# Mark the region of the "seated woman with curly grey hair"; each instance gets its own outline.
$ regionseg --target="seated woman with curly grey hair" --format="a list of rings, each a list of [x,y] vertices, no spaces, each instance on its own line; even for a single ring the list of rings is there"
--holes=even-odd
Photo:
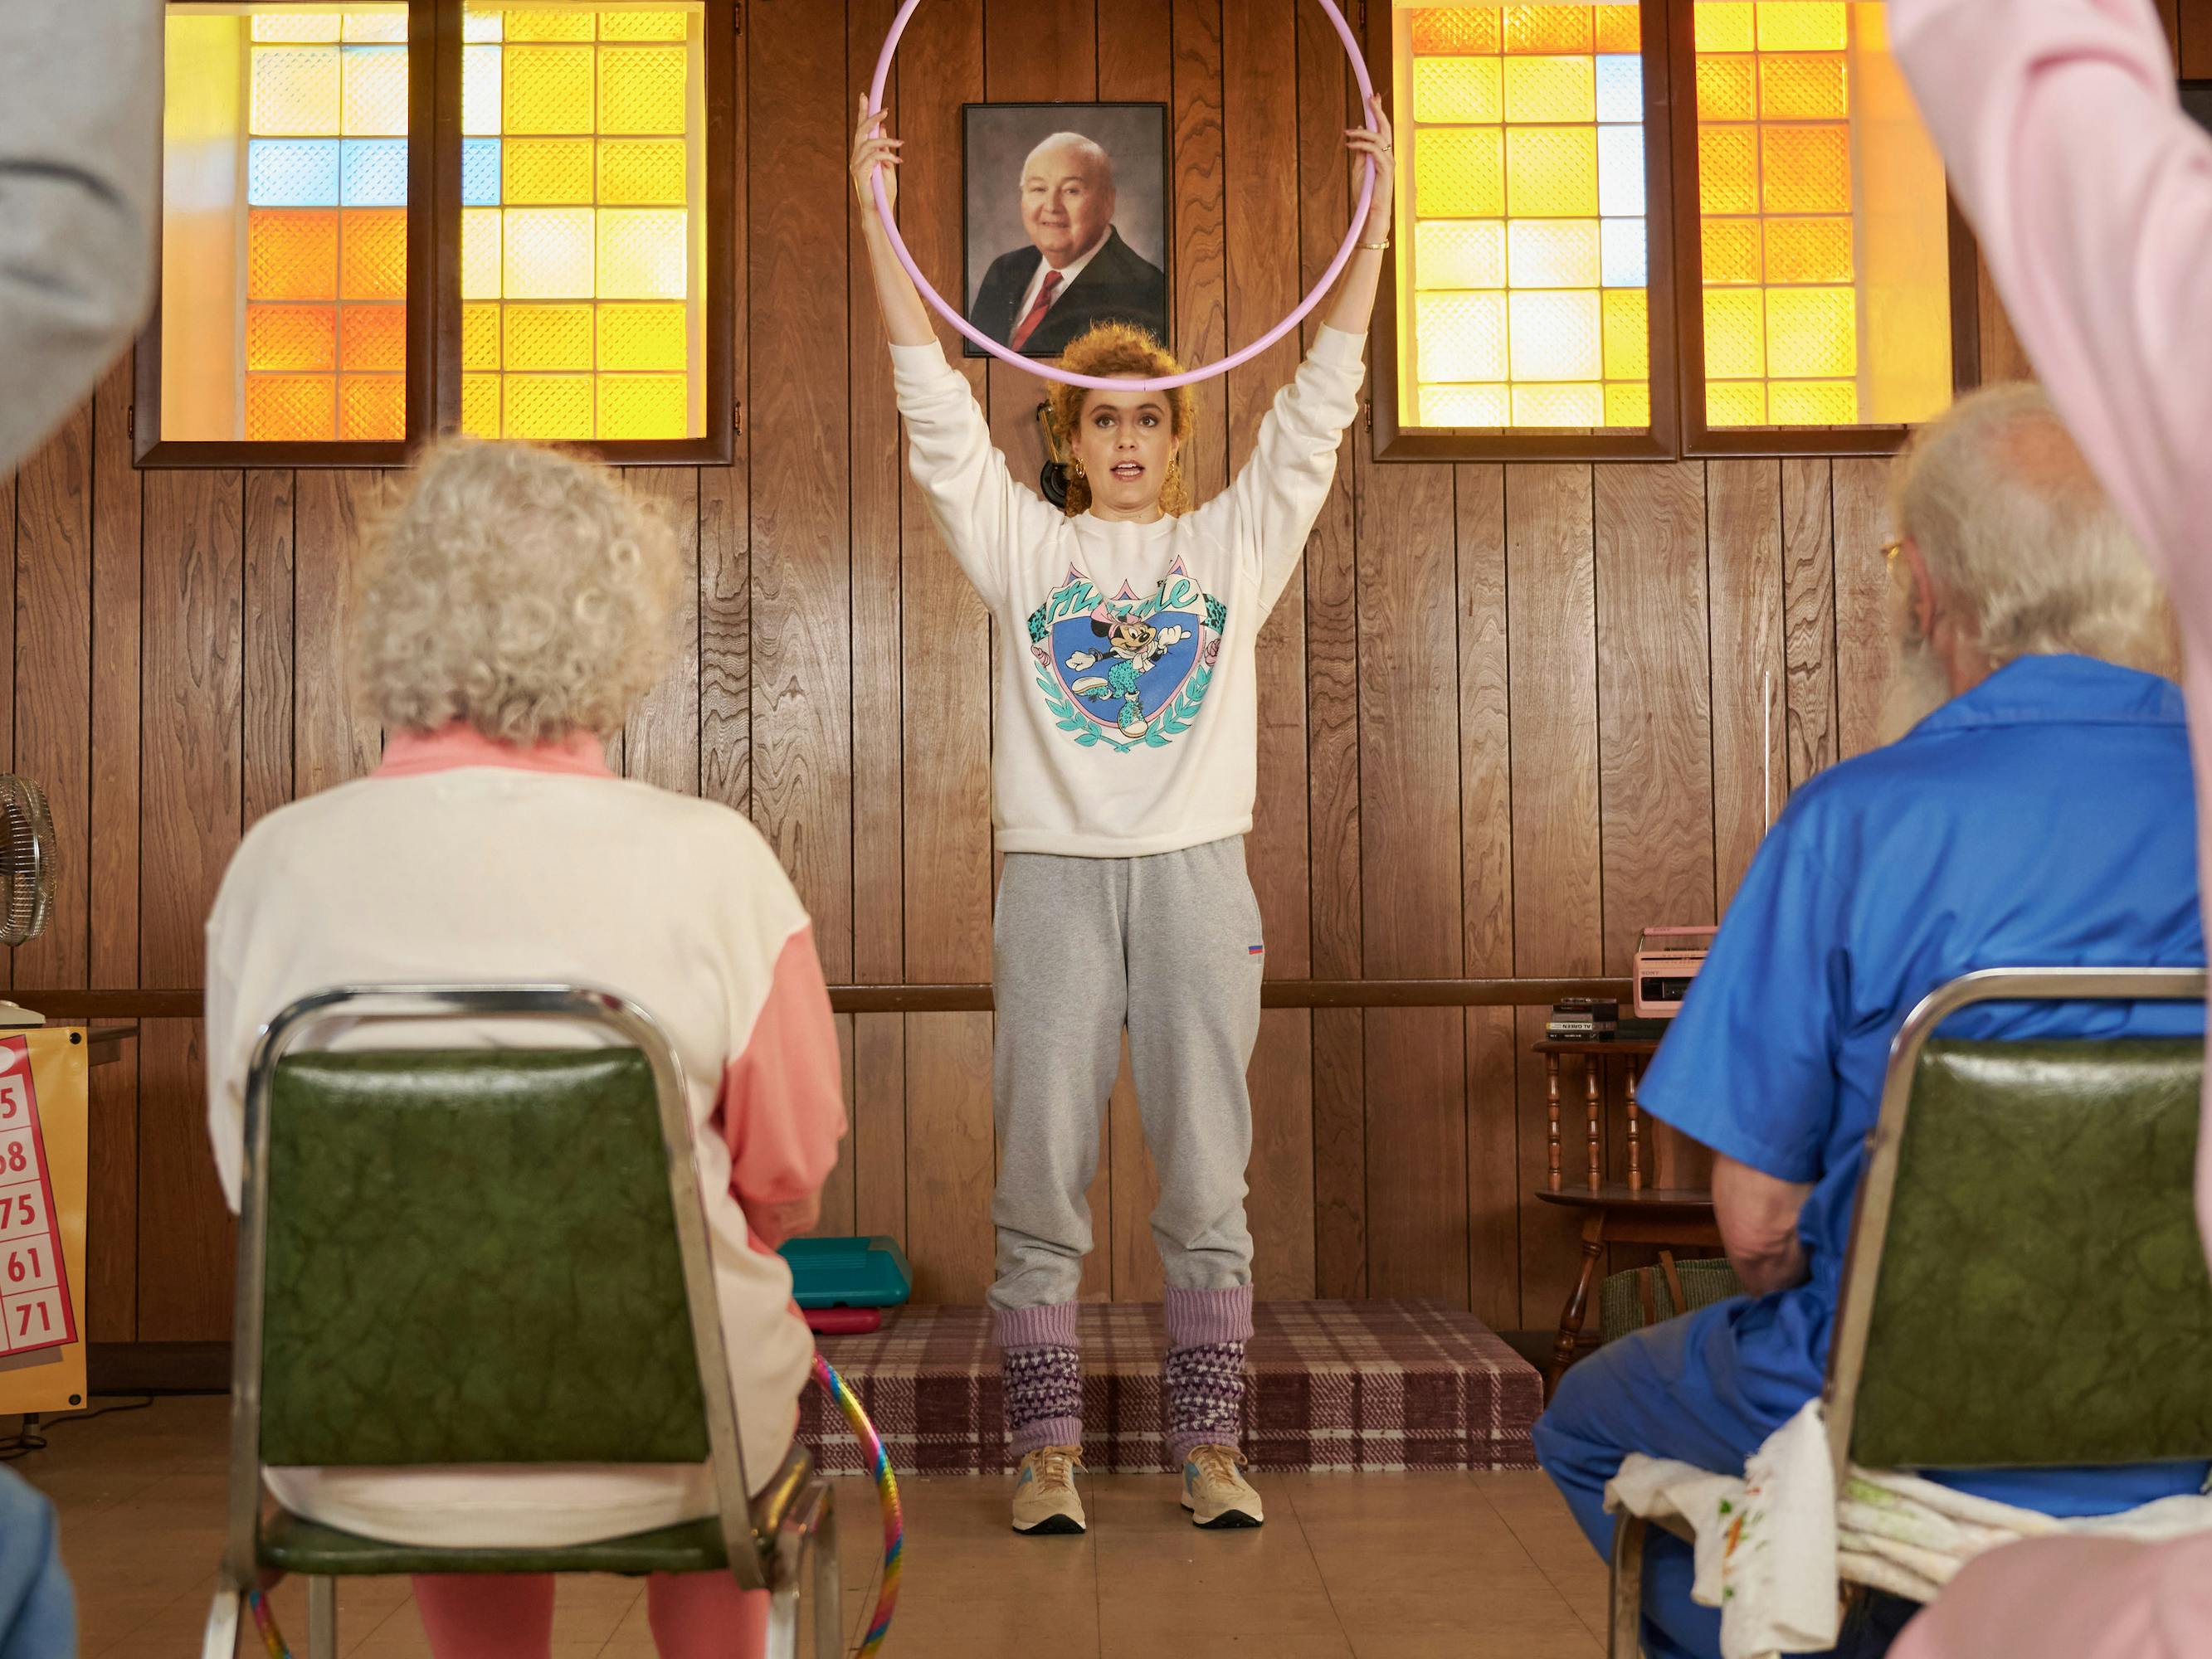
[[[240,1203],[244,1082],[258,1028],[297,997],[338,982],[585,981],[621,992],[652,1012],[672,1037],[690,1083],[696,1153],[746,1468],[763,1479],[783,1462],[813,1351],[775,1245],[811,1224],[845,1126],[835,1028],[807,916],[769,848],[736,811],[615,776],[604,750],[667,663],[682,571],[672,532],[601,468],[524,444],[453,441],[423,459],[405,501],[369,547],[350,636],[356,682],[386,743],[374,773],[270,814],[246,837],[226,875],[207,930],[210,1127],[226,1198]],[[706,1467],[599,1466],[483,1469],[270,1469],[269,1488],[294,1513],[365,1536],[438,1546],[567,1546],[654,1528],[714,1511]],[[417,1577],[416,1599],[437,1659],[541,1659],[550,1650],[554,1595],[550,1577]],[[742,1594],[726,1573],[656,1577],[647,1589],[652,1629],[665,1659],[757,1653],[765,1637],[765,1596]],[[463,1041],[496,1043],[496,1030],[464,1029]]]

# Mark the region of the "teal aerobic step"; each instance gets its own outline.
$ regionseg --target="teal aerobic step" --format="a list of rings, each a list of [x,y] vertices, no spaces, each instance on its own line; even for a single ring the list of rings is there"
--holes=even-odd
[[[896,1241],[888,1236],[798,1238],[783,1244],[781,1252],[793,1268],[795,1299],[802,1309],[887,1307],[906,1304],[912,1293],[913,1276],[909,1262]]]

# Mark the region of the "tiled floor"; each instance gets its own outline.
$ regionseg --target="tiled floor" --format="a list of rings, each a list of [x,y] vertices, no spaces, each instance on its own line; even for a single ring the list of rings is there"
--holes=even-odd
[[[1182,1656],[1242,1653],[1294,1659],[1593,1659],[1601,1653],[1606,1573],[1540,1474],[1265,1477],[1271,1522],[1258,1533],[1200,1534],[1187,1524],[1169,1477],[1096,1479],[1086,1488],[1093,1528],[1086,1538],[1017,1540],[1006,1530],[1006,1486],[994,1480],[908,1484],[908,1567],[887,1659],[1176,1659]],[[51,1428],[51,1446],[14,1466],[54,1499],[82,1611],[83,1659],[187,1659],[197,1654],[220,1546],[224,1485],[225,1401],[177,1397],[142,1411]],[[555,1659],[651,1659],[641,1589],[628,1580],[564,1580],[556,1630]],[[340,1644],[350,1659],[428,1659],[404,1580],[362,1580],[341,1585]],[[873,1604],[879,1536],[872,1492],[853,1481],[839,1488],[848,1638],[856,1642]],[[274,1598],[288,1635],[305,1638],[304,1602],[295,1583]]]

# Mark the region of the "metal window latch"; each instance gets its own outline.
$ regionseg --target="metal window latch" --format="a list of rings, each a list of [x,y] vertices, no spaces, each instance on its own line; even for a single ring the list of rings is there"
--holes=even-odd
[[[735,401],[733,404],[733,431],[740,436],[744,434],[744,429],[742,401]]]

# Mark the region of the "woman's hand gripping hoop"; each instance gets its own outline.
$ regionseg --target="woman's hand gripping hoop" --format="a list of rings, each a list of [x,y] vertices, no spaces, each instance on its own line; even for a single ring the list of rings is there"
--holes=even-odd
[[[1082,387],[1105,390],[1164,390],[1197,383],[1225,373],[1256,357],[1297,325],[1334,284],[1358,244],[1376,189],[1392,189],[1394,181],[1379,179],[1371,155],[1365,166],[1359,198],[1345,238],[1328,269],[1299,305],[1261,338],[1216,362],[1170,377],[1139,380],[1089,376],[1063,371],[1051,363],[1024,356],[982,333],[947,302],[927,281],[903,242],[892,215],[882,165],[874,167],[871,181],[876,207],[894,252],[926,301],[963,335],[996,358],[1045,378]],[[904,0],[892,23],[876,65],[866,108],[881,111],[888,75],[902,34],[922,0]],[[1360,91],[1362,110],[1368,109],[1375,94],[1358,42],[1334,0],[1317,0],[1344,45]]]

